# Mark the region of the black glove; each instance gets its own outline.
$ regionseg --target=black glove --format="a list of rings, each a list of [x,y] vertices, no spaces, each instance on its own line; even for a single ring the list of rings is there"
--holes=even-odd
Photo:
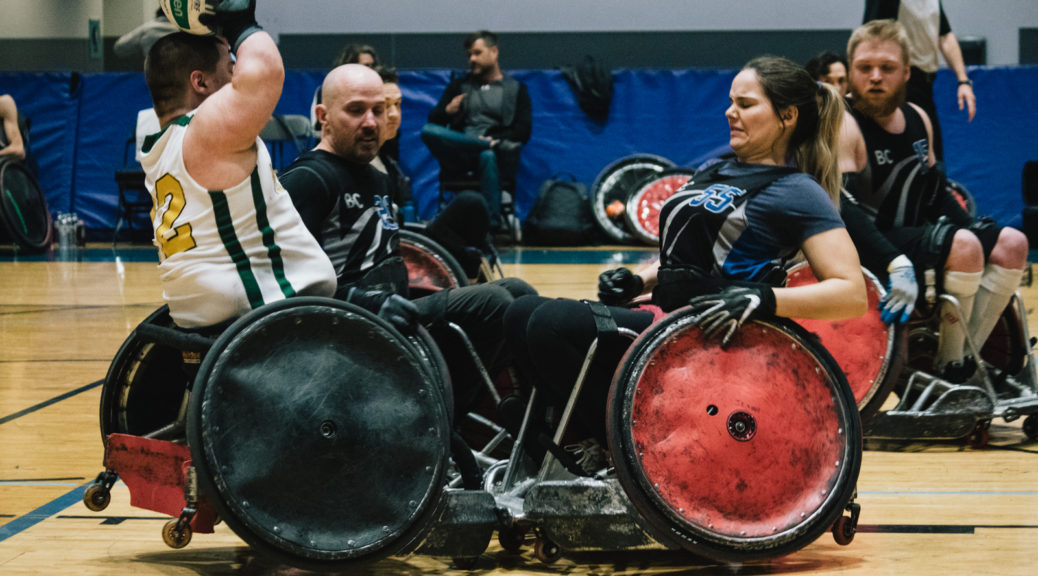
[[[598,294],[599,299],[603,304],[616,306],[624,304],[641,294],[644,288],[644,283],[643,279],[626,268],[621,267],[604,272],[599,275]]]
[[[349,292],[346,301],[359,306],[377,315],[399,329],[404,330],[411,330],[419,321],[419,312],[417,306],[409,300],[391,292],[372,290],[365,291],[354,287]]]
[[[207,13],[199,16],[199,22],[208,27],[217,34],[225,37],[235,53],[238,49],[241,43],[250,35],[261,30],[255,18],[256,0],[215,0],[213,3],[214,13]]]
[[[689,302],[694,315],[692,319],[703,331],[706,339],[718,334],[722,335],[721,347],[726,348],[736,330],[751,318],[774,315],[776,308],[774,292],[768,285],[750,286],[730,286],[716,294],[693,297]]]

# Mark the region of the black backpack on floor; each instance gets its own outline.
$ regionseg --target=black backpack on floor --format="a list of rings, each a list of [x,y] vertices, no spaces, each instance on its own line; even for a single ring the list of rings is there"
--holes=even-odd
[[[569,173],[559,173],[541,185],[534,205],[524,224],[523,233],[524,243],[530,245],[561,246],[584,245],[593,243],[595,226],[590,208],[586,186]]]

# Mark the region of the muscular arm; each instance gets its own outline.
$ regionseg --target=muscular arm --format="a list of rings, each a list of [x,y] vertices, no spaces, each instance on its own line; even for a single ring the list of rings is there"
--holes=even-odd
[[[844,198],[840,207],[841,216],[847,228],[848,233],[857,250],[862,264],[871,271],[878,273],[885,273],[890,262],[901,253],[876,227],[872,218],[851,200]]]
[[[255,166],[257,151],[255,147],[256,137],[270,118],[280,97],[285,75],[282,59],[272,38],[265,32],[260,31],[247,37],[238,48],[237,59],[231,82],[204,101],[197,111],[185,135],[184,159],[186,168],[199,184],[211,189],[224,189],[237,185],[249,176]]]
[[[859,172],[864,168],[867,161],[867,152],[864,138],[856,121],[850,113],[845,111],[839,134],[838,155],[839,166],[841,173],[854,173]]]
[[[658,277],[657,277],[660,264],[658,256],[653,261],[640,268],[636,273],[642,280],[644,284],[643,290],[643,294],[647,293],[651,293],[652,289],[657,285],[658,281]]]
[[[0,148],[0,156],[12,156],[20,160],[25,158],[24,144],[22,140],[18,124],[18,112],[14,99],[9,95],[0,95],[0,119],[2,119],[2,127],[7,140],[7,146]]]
[[[922,108],[915,104],[910,102],[909,104],[921,117],[927,132],[928,154],[928,166],[934,166],[936,163],[936,158],[933,146],[933,131],[932,124],[926,112]]]
[[[865,313],[867,306],[867,296],[863,277],[857,253],[846,230],[842,228],[836,228],[811,236],[803,242],[802,249],[819,282],[815,284],[790,288],[774,288],[776,303],[776,316],[811,319],[842,319],[860,316]]]

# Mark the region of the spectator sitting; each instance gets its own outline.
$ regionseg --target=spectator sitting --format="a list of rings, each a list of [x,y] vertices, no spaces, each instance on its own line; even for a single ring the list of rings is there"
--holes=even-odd
[[[489,209],[492,229],[501,229],[501,181],[513,180],[518,170],[520,148],[530,139],[532,124],[532,106],[526,86],[502,71],[499,64],[498,36],[486,30],[473,33],[466,37],[464,45],[469,57],[469,74],[451,81],[436,106],[429,114],[429,122],[422,128],[422,138],[440,164],[441,170],[449,173],[474,171],[479,177],[481,190]]]

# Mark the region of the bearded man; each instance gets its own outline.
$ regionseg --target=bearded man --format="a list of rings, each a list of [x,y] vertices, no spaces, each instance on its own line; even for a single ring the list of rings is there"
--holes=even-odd
[[[845,174],[845,187],[852,200],[872,217],[876,228],[915,264],[915,273],[921,289],[916,307],[926,310],[935,305],[937,293],[952,295],[959,306],[941,305],[940,340],[933,370],[946,381],[957,383],[967,382],[976,372],[976,360],[965,348],[967,333],[979,349],[988,336],[1018,287],[1027,261],[1028,247],[1026,237],[1018,230],[999,226],[987,219],[974,220],[964,211],[947,189],[945,176],[935,167],[930,119],[919,106],[904,101],[910,72],[908,41],[903,26],[892,20],[876,20],[863,25],[852,34],[848,44],[850,108],[840,142],[841,169]]]

